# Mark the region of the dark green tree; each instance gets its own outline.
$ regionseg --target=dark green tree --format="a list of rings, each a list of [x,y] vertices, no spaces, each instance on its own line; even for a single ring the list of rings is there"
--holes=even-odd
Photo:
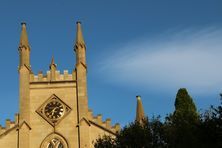
[[[222,97],[221,99],[221,103],[218,107],[211,106],[211,108],[203,113],[200,117],[197,111],[196,107],[192,99],[185,88],[182,88],[178,90],[175,101],[175,111],[171,114],[166,117],[164,123],[161,122],[160,117],[153,117],[148,123],[148,118],[146,118],[141,122],[135,121],[126,126],[117,134],[116,139],[109,136],[105,136],[98,139],[95,144],[94,143],[95,148],[212,148],[222,148]]]
[[[197,112],[196,107],[192,99],[185,88],[182,88],[178,90],[175,101],[175,109],[174,113],[166,117],[165,128],[165,137],[168,147],[175,148],[187,148],[187,147],[191,148],[195,148],[199,146],[199,128],[198,130],[199,122],[199,117]]]
[[[198,115],[197,110],[192,98],[190,96],[185,88],[182,88],[178,90],[178,92],[176,96],[175,105],[174,118],[177,122],[184,122],[184,120],[185,120],[190,123],[199,121],[198,120]]]
[[[221,104],[218,106],[217,107],[211,106],[209,110],[208,110],[202,115],[200,129],[201,127],[201,132],[202,138],[201,140],[203,141],[204,145],[203,147],[205,148],[212,147],[217,148],[221,148],[222,146],[222,110],[222,94],[221,97]]]
[[[97,148],[117,148],[116,139],[110,136],[104,135],[103,137],[99,137],[94,144],[94,147]]]
[[[131,123],[123,128],[117,136],[116,138],[117,144],[119,148],[137,148],[135,147],[142,148],[147,148],[151,147],[151,134],[149,125],[148,118],[145,118],[142,123],[136,121]]]
[[[117,134],[116,139],[114,139],[108,136],[100,137],[102,138],[97,139],[96,143],[94,144],[95,148],[162,148],[166,147],[166,144],[164,140],[164,128],[163,124],[160,120],[160,119],[159,115],[158,117],[153,117],[148,123],[148,118],[145,118],[142,123],[140,122],[135,121],[126,126]]]
[[[151,144],[152,148],[163,148],[167,146],[166,143],[165,139],[164,135],[165,137],[164,128],[164,124],[161,122],[160,117],[160,116],[155,117],[153,116],[150,122],[149,121],[151,136]]]
[[[150,148],[151,146],[151,134],[148,119],[146,118],[141,122],[143,123],[135,121],[126,126],[118,133],[117,134],[115,139],[109,136],[104,136],[97,139],[93,146],[96,148],[137,148],[135,147],[142,148]]]

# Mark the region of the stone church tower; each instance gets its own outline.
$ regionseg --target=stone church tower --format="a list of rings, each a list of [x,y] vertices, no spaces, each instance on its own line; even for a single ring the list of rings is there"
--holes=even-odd
[[[49,71],[47,71],[45,76],[41,71],[36,75],[33,73],[30,65],[30,54],[31,50],[28,39],[26,28],[26,24],[22,22],[22,27],[20,43],[18,48],[20,60],[19,65],[19,113],[15,115],[15,121],[6,120],[6,126],[4,127],[0,126],[0,148],[93,148],[93,141],[100,136],[105,135],[103,134],[114,136],[120,130],[119,123],[111,127],[111,119],[107,119],[106,121],[102,121],[102,115],[93,116],[92,110],[88,109],[87,80],[86,47],[81,28],[81,23],[77,21],[77,31],[74,49],[76,56],[76,65],[74,70],[70,73],[66,70],[61,74],[58,70],[53,58],[49,67]]]

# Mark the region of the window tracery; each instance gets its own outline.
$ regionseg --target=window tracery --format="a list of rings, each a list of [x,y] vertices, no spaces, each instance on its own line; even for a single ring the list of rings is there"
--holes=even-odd
[[[66,142],[64,138],[57,134],[52,134],[50,135],[44,139],[44,141],[42,143],[40,148],[68,148],[67,142]]]
[[[49,142],[47,148],[64,148],[64,146],[60,140],[56,138],[55,138],[50,141]]]

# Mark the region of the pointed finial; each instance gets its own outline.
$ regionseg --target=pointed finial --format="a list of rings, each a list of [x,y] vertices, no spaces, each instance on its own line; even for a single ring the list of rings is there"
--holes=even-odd
[[[145,118],[144,113],[143,104],[142,106],[141,96],[136,96],[137,100],[137,104],[136,117],[136,121],[142,123],[143,119]]]
[[[79,21],[77,21],[76,24],[77,24],[77,28],[76,41],[75,45],[78,46],[79,45],[83,47],[85,46],[85,43],[83,37],[81,26],[81,22]]]
[[[54,56],[52,56],[51,65],[55,64],[54,60]]]
[[[22,29],[21,34],[19,47],[23,47],[28,48],[30,49],[29,45],[27,32],[26,29],[26,24],[27,23],[23,22],[20,24],[22,25]]]
[[[54,61],[54,56],[52,56],[51,63],[49,67],[51,70],[52,66],[57,67],[57,66]]]

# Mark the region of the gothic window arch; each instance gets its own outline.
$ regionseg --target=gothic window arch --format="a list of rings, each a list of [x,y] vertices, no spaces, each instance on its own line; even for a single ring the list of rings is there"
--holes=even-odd
[[[41,148],[68,148],[68,145],[65,139],[61,136],[58,134],[55,133],[51,134],[44,139],[40,147]]]

